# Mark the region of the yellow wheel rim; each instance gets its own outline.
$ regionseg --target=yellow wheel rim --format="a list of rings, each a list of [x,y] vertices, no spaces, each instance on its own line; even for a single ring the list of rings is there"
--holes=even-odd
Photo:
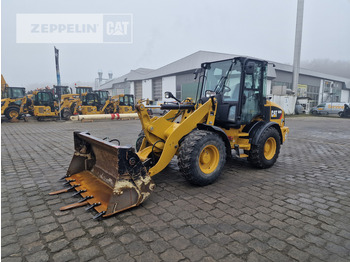
[[[266,141],[264,147],[264,155],[267,160],[271,160],[275,155],[277,146],[276,144],[276,140],[272,137],[269,137]]]
[[[17,118],[19,114],[18,113],[16,110],[13,110],[9,112],[9,115],[11,119],[16,118]]]
[[[199,166],[202,172],[206,174],[210,174],[211,173],[217,168],[219,161],[219,159],[220,155],[218,150],[215,146],[211,145],[207,145],[201,152],[199,158]]]

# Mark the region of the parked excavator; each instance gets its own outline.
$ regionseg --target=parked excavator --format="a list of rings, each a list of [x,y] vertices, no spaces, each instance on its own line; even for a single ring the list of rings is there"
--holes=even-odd
[[[252,165],[258,168],[268,168],[274,165],[278,157],[281,145],[285,142],[289,129],[285,125],[285,114],[281,107],[266,99],[266,74],[268,65],[266,61],[242,57],[227,60],[203,63],[199,72],[197,96],[195,100],[187,98],[182,101],[178,100],[170,92],[166,92],[165,97],[174,99],[173,102],[163,104],[161,109],[170,111],[165,115],[150,117],[144,104],[140,100],[135,107],[142,126],[142,133],[137,142],[137,151],[129,146],[119,146],[112,140],[108,141],[93,136],[87,132],[74,132],[74,154],[66,174],[62,179],[68,187],[49,194],[53,195],[70,191],[77,191],[73,194],[83,196],[79,202],[60,208],[66,210],[80,206],[88,206],[86,210],[94,209],[97,213],[94,218],[104,218],[139,205],[148,198],[155,187],[151,177],[162,171],[169,163],[173,157],[177,154],[179,168],[185,179],[194,185],[205,186],[217,180],[221,174],[227,158],[234,152],[240,158],[247,158]]]
[[[96,114],[109,114],[114,113],[115,109],[114,105],[110,99],[110,97],[108,93],[108,91],[91,91],[93,92],[83,93],[81,96],[81,103],[78,109],[79,114],[85,115]]]
[[[2,74],[1,77],[1,115],[5,115],[7,119],[12,120],[20,118],[20,109],[22,102],[23,104],[23,99],[25,96],[25,88],[23,87],[10,87],[5,80]]]

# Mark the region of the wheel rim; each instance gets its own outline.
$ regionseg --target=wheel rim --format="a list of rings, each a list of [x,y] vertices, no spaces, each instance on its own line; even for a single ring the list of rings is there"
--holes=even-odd
[[[213,145],[209,145],[205,147],[204,147],[200,154],[199,159],[199,166],[202,172],[206,174],[212,173],[217,167],[219,162],[219,159],[220,155],[218,149]]]
[[[19,114],[18,113],[16,110],[13,110],[9,112],[9,115],[11,119],[16,118],[17,118]]]
[[[273,137],[269,137],[266,141],[264,147],[264,155],[267,160],[271,160],[275,155],[277,146],[276,141]]]

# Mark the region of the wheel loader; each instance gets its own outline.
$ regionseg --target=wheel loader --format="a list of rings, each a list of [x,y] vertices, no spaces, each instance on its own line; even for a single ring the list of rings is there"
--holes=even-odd
[[[76,203],[60,208],[64,210],[87,205],[86,211],[94,209],[97,213],[94,218],[104,218],[139,205],[148,198],[155,187],[152,177],[162,171],[176,154],[180,171],[185,179],[195,186],[206,186],[218,179],[227,160],[234,154],[241,158],[245,158],[256,168],[268,168],[274,165],[278,157],[281,145],[285,142],[289,129],[285,125],[285,114],[281,107],[266,99],[266,75],[268,62],[244,57],[237,57],[233,59],[201,64],[201,71],[196,73],[199,82],[196,99],[187,98],[182,101],[175,98],[169,91],[164,95],[175,100],[162,105],[162,110],[169,110],[165,116],[151,118],[148,114],[146,106],[140,100],[135,107],[142,126],[142,132],[136,143],[137,151],[129,146],[120,146],[113,141],[104,140],[93,136],[87,132],[74,132],[74,154],[66,175],[62,179],[68,187],[50,194],[54,195],[75,190],[74,195],[79,195],[83,198]]]
[[[109,114],[114,113],[115,109],[114,105],[111,101],[107,91],[92,91],[94,92],[85,93],[81,95],[81,103],[78,109],[79,114],[85,115],[96,114]]]
[[[27,96],[24,102],[21,106],[20,111],[21,114],[28,113],[37,118],[37,120],[41,120],[45,118],[56,118],[61,117],[66,120],[69,120],[69,117],[74,114],[77,114],[77,109],[80,102],[79,96],[76,94],[71,94],[64,91],[67,87],[63,87],[55,86],[55,92],[49,91],[34,91],[32,97],[30,98]]]
[[[115,104],[116,111],[113,113],[132,113],[136,112],[135,107],[134,100],[134,96],[130,94],[121,94],[112,97],[112,100]]]
[[[1,115],[5,115],[7,119],[11,120],[20,118],[20,107],[23,102],[23,98],[25,97],[25,88],[23,87],[10,87],[6,82],[2,74],[1,76]]]

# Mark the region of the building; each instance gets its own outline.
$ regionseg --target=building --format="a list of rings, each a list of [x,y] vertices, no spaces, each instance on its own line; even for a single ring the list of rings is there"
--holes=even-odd
[[[164,91],[170,91],[179,99],[184,99],[187,97],[195,97],[198,82],[194,78],[194,72],[200,67],[201,63],[233,58],[239,55],[203,51],[199,51],[155,70],[140,68],[118,78],[113,79],[101,85],[101,89],[110,90],[112,95],[124,92],[135,95],[136,100],[143,98],[161,102],[165,99],[164,96]],[[288,114],[293,114],[297,99],[301,99],[303,106],[308,109],[322,102],[350,102],[350,79],[320,73],[305,69],[300,69],[299,83],[297,95],[292,90],[292,74],[293,66],[279,63],[269,62],[267,77],[267,93],[271,100],[281,105]]]

